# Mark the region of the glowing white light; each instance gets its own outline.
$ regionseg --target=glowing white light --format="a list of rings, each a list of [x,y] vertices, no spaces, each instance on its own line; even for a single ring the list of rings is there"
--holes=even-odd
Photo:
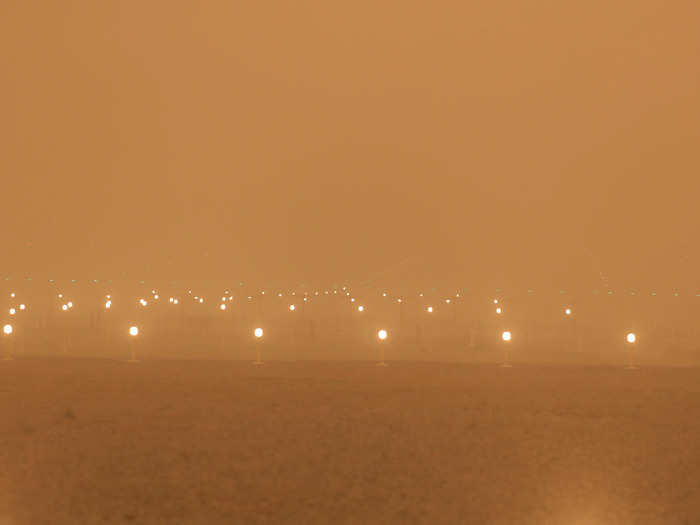
[[[195,301],[199,299],[199,296],[194,296],[194,299]]]
[[[68,306],[65,304],[64,303],[61,307],[62,311],[66,311],[68,310]]]
[[[377,332],[378,339],[382,341],[386,340],[388,336],[388,332],[384,329],[382,329]]]
[[[156,291],[154,290],[151,291],[152,294],[156,294]]]
[[[636,342],[637,338],[635,333],[634,333],[631,332],[626,335],[626,341],[631,344],[633,344]]]
[[[111,295],[107,295],[106,297],[107,299],[111,299]]]
[[[248,296],[248,301],[252,301],[252,296]]]
[[[261,294],[264,295],[265,293],[264,289],[263,291],[262,289]]]
[[[305,301],[303,302],[305,302],[309,301],[308,300],[307,296],[306,298],[305,296],[303,300]]]
[[[20,304],[19,309],[23,311],[24,311],[26,307],[25,304]]]
[[[402,301],[401,297],[400,299],[399,297],[397,300],[398,303],[401,303]]]
[[[5,326],[4,324],[3,331],[4,335],[10,335],[13,333],[13,329],[12,325],[8,324],[6,324]]]
[[[383,297],[386,297],[387,295],[387,294],[385,291],[383,294]]]
[[[202,298],[200,298],[199,301],[200,304],[204,302],[204,299]]]
[[[229,301],[233,301],[233,296],[229,296]]]
[[[133,337],[137,336],[139,332],[139,331],[138,327],[134,326],[131,326],[129,329],[129,334]]]
[[[9,311],[10,316],[15,315],[16,311],[16,309],[14,308],[10,308]]]
[[[173,304],[175,304],[175,305],[179,304],[179,300],[178,299],[174,299]]]
[[[225,311],[226,309],[226,305],[222,303],[219,308],[221,311]]]
[[[282,295],[284,294],[280,293],[279,292],[278,297],[282,297]]]
[[[154,294],[154,299],[157,300],[159,299],[159,295],[157,293],[155,296]]]
[[[112,308],[111,307],[111,301],[107,301],[105,304],[105,308],[108,309]]]
[[[263,334],[263,329],[261,328],[255,328],[254,332],[254,336],[259,339],[260,338],[262,338]]]
[[[174,298],[173,297],[169,297],[169,303],[173,303],[174,302]]]
[[[571,308],[566,308],[565,311],[565,315],[570,316],[572,312]]]
[[[448,304],[452,303],[451,302],[451,300],[449,299],[447,299],[444,301]]]
[[[58,298],[60,299],[64,297],[63,296],[62,294],[58,294]]]
[[[355,302],[355,298],[351,298],[351,302],[355,303],[353,302]]]
[[[290,311],[294,311],[295,309],[296,308],[294,304],[293,304],[289,306],[289,309]]]
[[[511,341],[512,337],[512,335],[510,331],[504,331],[502,334],[502,340],[506,342],[507,342]]]
[[[10,294],[11,299],[12,298],[14,298],[16,294],[13,292]]]
[[[498,304],[498,299],[494,299],[493,302],[494,304]]]
[[[427,312],[430,313],[434,312],[433,311],[433,307],[432,306],[428,306],[427,308]]]
[[[502,312],[502,311],[501,307],[497,307],[496,309],[496,313],[500,315]]]
[[[359,312],[363,312],[364,310],[364,306],[360,305],[357,308],[357,309]]]
[[[72,302],[68,302],[67,304],[68,308],[72,308],[73,307],[73,303]]]

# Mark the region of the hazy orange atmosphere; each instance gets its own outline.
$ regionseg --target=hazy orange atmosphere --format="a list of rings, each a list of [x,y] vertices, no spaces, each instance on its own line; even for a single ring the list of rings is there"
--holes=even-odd
[[[0,429],[0,525],[92,523],[447,524],[455,523],[584,525],[700,523],[700,271],[700,2],[687,0],[292,1],[206,0],[0,0]]]

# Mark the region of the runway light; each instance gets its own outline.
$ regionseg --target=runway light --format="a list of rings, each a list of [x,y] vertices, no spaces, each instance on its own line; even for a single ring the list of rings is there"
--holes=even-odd
[[[364,306],[360,305],[357,308],[357,309],[359,312],[363,312],[364,310]]]
[[[16,309],[14,308],[10,308],[9,311],[9,315],[13,316],[14,315],[16,314]]]
[[[355,302],[355,298],[351,298],[351,302],[355,303],[353,302]]]
[[[175,305],[179,304],[179,300],[178,299],[174,299],[173,304],[175,304]]]
[[[385,291],[383,294],[383,297],[386,297],[387,295],[387,294]]]
[[[174,298],[170,297],[169,299],[169,303],[173,303],[174,302]]]
[[[157,293],[155,296],[154,294],[154,299],[157,300],[159,299],[159,295]]]
[[[296,308],[294,304],[293,304],[289,306],[289,310],[292,311],[294,311]]]
[[[433,308],[432,306],[428,306],[427,308],[427,312],[429,313],[433,313]]]
[[[233,296],[229,296],[229,301],[233,301]]]
[[[199,302],[201,305],[204,301],[204,299],[202,298],[201,299],[200,297]]]
[[[8,324],[5,324],[3,328],[3,334],[7,336],[11,335],[13,333],[13,329],[12,325]]]
[[[636,342],[637,338],[635,333],[631,332],[626,335],[626,339],[627,343],[632,344],[633,344]]]
[[[107,301],[105,304],[105,308],[108,309],[112,308],[111,307],[111,301]]]
[[[63,294],[60,294],[59,292],[58,297],[60,299],[62,299],[63,298]]]
[[[494,304],[498,304],[499,300],[498,302],[498,299],[494,299],[493,302]]]
[[[22,311],[24,311],[26,307],[25,304],[20,304],[19,309]]]
[[[226,306],[225,304],[221,304],[219,308],[220,308],[221,311],[225,311],[226,310]]]
[[[254,332],[254,336],[259,339],[262,338],[263,334],[263,329],[258,327],[259,328],[255,328]]]
[[[377,332],[378,339],[382,341],[386,340],[388,336],[388,332],[384,329],[382,329]]]
[[[500,315],[502,312],[502,311],[501,307],[497,307],[496,309],[496,313]]]
[[[67,311],[68,309],[68,308],[67,304],[63,304],[61,307],[62,311]]]
[[[510,331],[504,331],[502,334],[502,339],[504,342],[508,342],[511,341],[512,337],[512,335]]]
[[[72,302],[68,302],[67,304],[68,308],[72,308],[73,307],[73,303]]]
[[[451,302],[451,300],[449,299],[447,299],[444,301],[448,304],[452,303]]]
[[[572,313],[572,312],[571,308],[566,308],[565,310],[565,314],[566,316],[570,316]]]
[[[398,298],[397,301],[398,303],[402,303],[402,299],[400,298]]]
[[[139,332],[139,331],[138,327],[134,326],[131,326],[129,329],[129,334],[133,337],[134,337],[138,336]]]

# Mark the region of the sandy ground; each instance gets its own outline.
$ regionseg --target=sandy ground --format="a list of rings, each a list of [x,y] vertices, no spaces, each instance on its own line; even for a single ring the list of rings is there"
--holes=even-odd
[[[491,364],[393,362],[386,369],[366,362],[271,362],[257,367],[242,361],[148,361],[132,364],[113,360],[20,358],[0,365],[0,525],[91,523],[204,524],[225,523],[335,524],[446,523],[599,525],[618,524],[700,524],[700,369],[594,367],[518,365],[507,370]]]

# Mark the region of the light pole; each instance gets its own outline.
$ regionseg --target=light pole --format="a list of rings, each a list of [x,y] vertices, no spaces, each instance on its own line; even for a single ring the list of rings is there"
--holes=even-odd
[[[624,368],[627,370],[635,370],[638,368],[632,364],[632,351],[637,341],[637,335],[633,332],[629,332],[626,336],[627,349],[628,361],[628,365]]]
[[[262,328],[258,327],[254,329],[253,335],[256,341],[255,348],[256,346],[256,361],[252,363],[255,365],[260,365],[265,364],[261,361],[260,350],[260,346],[264,333]]]
[[[501,333],[501,338],[503,342],[504,348],[504,361],[501,365],[501,367],[506,368],[511,368],[512,366],[509,359],[509,347],[512,339],[512,335],[510,331],[505,331]]]
[[[379,341],[380,353],[380,362],[376,364],[379,366],[387,366],[385,359],[385,345],[388,338],[388,333],[386,329],[381,329],[376,333]]]
[[[137,326],[132,326],[129,328],[130,344],[130,348],[131,358],[127,361],[133,363],[139,362],[138,361],[135,356],[135,345],[136,339],[139,334],[139,330]]]
[[[7,361],[13,360],[12,355],[12,343],[13,327],[10,323],[3,326],[3,337],[7,346],[7,350],[6,354],[3,359]]]

